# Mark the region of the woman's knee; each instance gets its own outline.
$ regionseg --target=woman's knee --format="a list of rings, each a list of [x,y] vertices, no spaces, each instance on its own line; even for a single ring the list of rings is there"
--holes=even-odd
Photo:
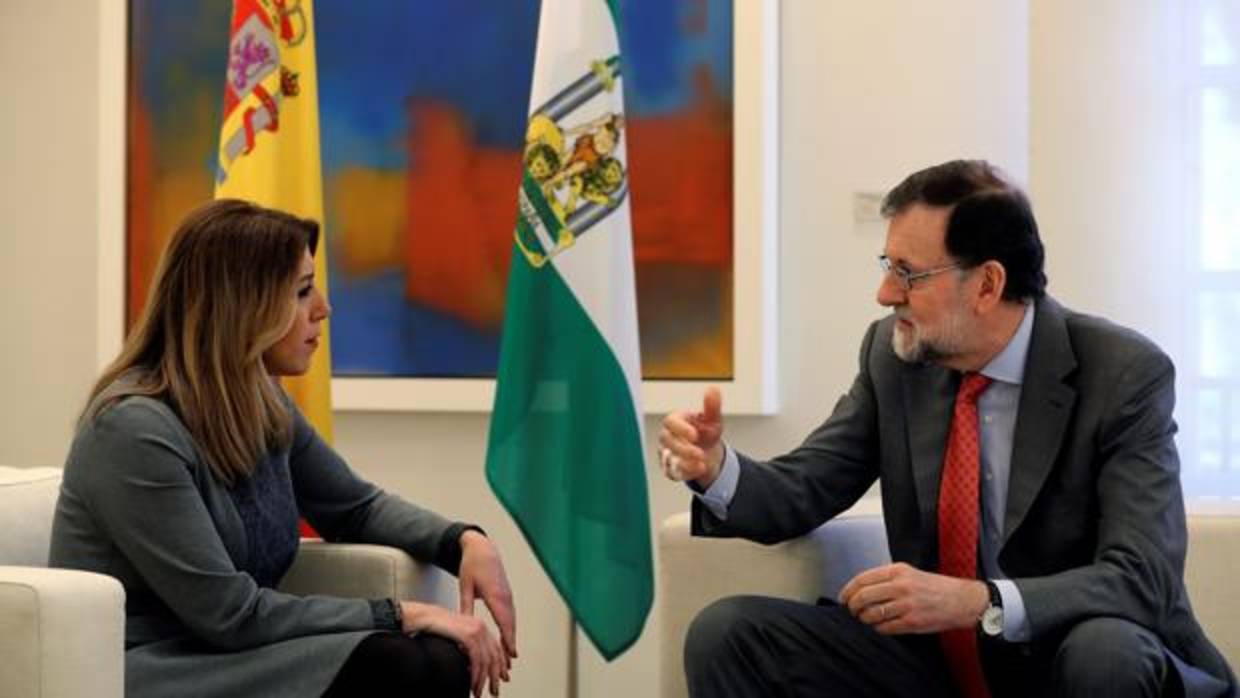
[[[465,698],[470,692],[470,674],[468,657],[453,640],[427,633],[412,637],[386,632],[371,634],[357,646],[325,694],[333,698],[359,695],[376,696],[399,696],[416,695],[431,698]]]
[[[467,696],[471,690],[469,656],[453,641],[438,635],[424,634],[416,638],[421,642],[426,653],[428,668],[427,674],[434,677],[437,691],[433,695],[446,695]]]

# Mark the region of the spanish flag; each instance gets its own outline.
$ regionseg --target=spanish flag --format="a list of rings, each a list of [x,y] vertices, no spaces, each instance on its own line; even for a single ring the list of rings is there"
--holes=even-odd
[[[240,198],[323,223],[318,104],[312,0],[234,0],[215,188],[215,198]],[[320,346],[306,375],[286,381],[284,385],[321,436],[330,443],[333,434],[330,394],[330,358],[329,329],[325,321]],[[316,282],[326,296],[327,288],[325,232],[320,238],[315,261]]]

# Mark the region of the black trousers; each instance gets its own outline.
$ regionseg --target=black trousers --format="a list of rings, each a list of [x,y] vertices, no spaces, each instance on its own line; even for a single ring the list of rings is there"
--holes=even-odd
[[[381,632],[365,637],[353,651],[323,696],[327,698],[348,698],[356,696],[379,697],[387,696],[441,698],[463,698],[470,693],[470,676],[468,656],[450,639],[426,633],[411,637],[391,632]]]
[[[946,698],[956,695],[936,635],[884,636],[851,616],[846,609],[828,600],[814,606],[789,600],[755,596],[739,596],[720,599],[697,615],[687,634],[684,660],[690,695],[699,698],[882,696]],[[985,641],[981,646],[983,665],[993,697],[1171,697],[1180,695],[1179,676],[1160,641],[1153,633],[1130,622],[1114,618],[1095,618],[1080,623],[1063,637],[1037,646]]]

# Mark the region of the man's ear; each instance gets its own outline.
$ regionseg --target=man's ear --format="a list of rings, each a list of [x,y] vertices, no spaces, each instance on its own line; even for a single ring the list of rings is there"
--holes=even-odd
[[[980,312],[988,312],[1001,302],[1006,285],[1006,269],[1001,263],[995,260],[987,260],[978,269],[980,280],[977,296],[977,307]]]

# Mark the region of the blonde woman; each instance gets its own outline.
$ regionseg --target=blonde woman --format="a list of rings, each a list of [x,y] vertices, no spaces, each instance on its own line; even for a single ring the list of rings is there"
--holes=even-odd
[[[120,580],[126,591],[126,695],[131,697],[180,695],[277,698],[327,695],[478,696],[486,687],[495,696],[516,655],[512,596],[499,554],[478,527],[447,520],[362,481],[316,433],[278,385],[278,377],[306,372],[330,307],[313,283],[318,224],[240,201],[220,199],[191,212],[175,232],[160,263],[146,307],[121,352],[91,392],[68,457],[52,535],[51,565],[106,573]],[[478,618],[410,600],[297,597],[275,590],[298,549],[297,517],[304,516],[328,540],[390,544],[459,575],[464,609],[477,597],[487,605],[501,633],[497,639]]]

